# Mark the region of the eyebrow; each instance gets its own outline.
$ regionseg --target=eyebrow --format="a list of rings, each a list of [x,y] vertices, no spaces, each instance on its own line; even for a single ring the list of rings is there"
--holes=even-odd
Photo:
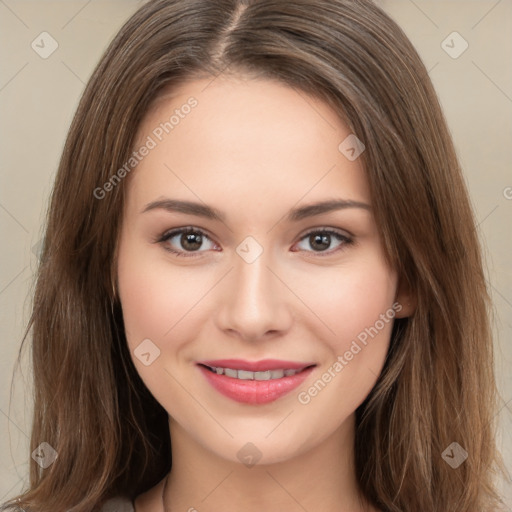
[[[169,212],[174,212],[197,216],[225,223],[226,218],[225,214],[219,210],[204,204],[188,201],[165,198],[148,203],[140,213],[143,213],[157,209],[162,209]],[[337,199],[318,202],[291,209],[286,216],[286,220],[290,222],[296,222],[311,217],[338,210],[350,208],[359,208],[371,211],[371,206],[366,203],[358,201],[342,199]]]

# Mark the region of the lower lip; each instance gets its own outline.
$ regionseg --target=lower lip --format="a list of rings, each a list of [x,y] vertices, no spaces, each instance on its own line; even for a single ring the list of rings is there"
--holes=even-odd
[[[207,369],[203,366],[198,366],[210,384],[219,392],[225,396],[238,402],[250,404],[262,404],[274,401],[298,387],[311,373],[314,367],[308,368],[292,376],[284,377],[279,379],[263,380],[243,380],[217,374]]]

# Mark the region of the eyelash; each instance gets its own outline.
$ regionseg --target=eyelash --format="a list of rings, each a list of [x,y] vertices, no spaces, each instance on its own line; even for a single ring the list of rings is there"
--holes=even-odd
[[[337,231],[330,229],[321,228],[319,229],[314,229],[306,233],[301,237],[300,241],[313,234],[322,234],[333,235],[343,243],[336,249],[328,251],[305,251],[308,252],[313,252],[314,256],[324,257],[324,255],[329,256],[339,251],[344,250],[344,246],[353,244],[355,240]],[[210,238],[203,230],[192,227],[186,227],[165,232],[157,238],[154,242],[163,244],[177,235],[188,233],[200,234],[201,236],[210,240]],[[179,257],[195,257],[197,253],[203,252],[205,251],[178,251],[170,248],[164,245],[164,249],[169,252],[174,254]]]

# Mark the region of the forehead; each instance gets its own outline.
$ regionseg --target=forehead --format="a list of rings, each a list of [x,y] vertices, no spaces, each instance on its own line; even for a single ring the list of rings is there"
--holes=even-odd
[[[285,202],[295,204],[304,197],[304,201],[338,197],[369,202],[369,192],[361,159],[349,160],[338,146],[352,133],[329,105],[300,91],[272,80],[211,77],[187,82],[159,97],[145,117],[139,128],[134,149],[147,145],[152,147],[136,166],[131,177],[129,197],[139,205],[163,195],[200,200],[220,206],[219,199],[235,206],[255,209]]]

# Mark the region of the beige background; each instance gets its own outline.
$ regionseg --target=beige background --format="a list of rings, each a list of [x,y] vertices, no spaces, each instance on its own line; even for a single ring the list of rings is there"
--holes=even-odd
[[[84,86],[103,50],[121,25],[142,2],[131,0],[104,1],[100,0],[32,1],[0,0],[0,144],[1,166],[0,209],[1,245],[0,288],[0,502],[20,491],[28,481],[29,439],[32,400],[26,391],[30,390],[29,351],[24,351],[21,368],[16,371],[11,390],[11,380],[24,326],[28,318],[38,242],[42,235],[42,221],[66,133]],[[508,466],[512,472],[512,281],[511,268],[512,240],[510,219],[512,212],[512,5],[510,0],[473,1],[377,0],[402,27],[422,56],[442,102],[466,176],[487,254],[488,277],[496,309],[496,363],[502,400],[499,441]],[[59,43],[56,51],[44,60],[30,45],[45,30]],[[455,30],[470,46],[457,58],[453,58],[442,48],[442,42]],[[505,500],[512,511],[512,488],[502,483]],[[462,39],[447,40],[453,52],[461,49]]]

